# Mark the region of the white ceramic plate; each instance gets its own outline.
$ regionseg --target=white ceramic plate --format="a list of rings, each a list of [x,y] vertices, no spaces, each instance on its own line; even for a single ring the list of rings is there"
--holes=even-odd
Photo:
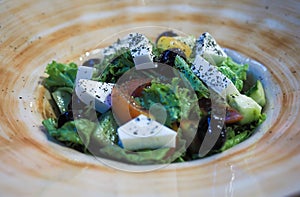
[[[283,196],[299,192],[300,164],[300,98],[300,68],[299,64],[300,34],[299,2],[291,0],[283,1],[278,0],[270,1],[215,1],[177,1],[140,0],[122,1],[36,1],[2,1],[0,3],[0,114],[0,196]],[[252,138],[225,152],[203,160],[170,165],[162,169],[146,173],[132,173],[116,170],[105,165],[92,157],[77,152],[49,140],[41,124],[42,118],[51,116],[49,106],[43,97],[44,91],[40,84],[46,64],[54,60],[65,62],[78,61],[79,57],[97,46],[110,44],[108,37],[121,31],[143,26],[156,26],[174,28],[189,34],[198,35],[205,31],[210,32],[223,47],[235,50],[265,65],[268,70],[256,74],[262,75],[269,102],[268,109],[268,119]],[[155,37],[160,30],[154,28],[152,32],[146,34]]]

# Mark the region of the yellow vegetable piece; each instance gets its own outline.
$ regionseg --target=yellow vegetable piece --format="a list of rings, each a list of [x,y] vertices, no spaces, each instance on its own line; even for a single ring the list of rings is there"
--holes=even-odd
[[[158,40],[157,45],[157,47],[162,49],[165,50],[173,48],[178,48],[182,50],[185,53],[186,57],[190,57],[191,53],[192,53],[192,49],[186,44],[185,43],[178,40],[172,37],[169,37],[163,36]]]

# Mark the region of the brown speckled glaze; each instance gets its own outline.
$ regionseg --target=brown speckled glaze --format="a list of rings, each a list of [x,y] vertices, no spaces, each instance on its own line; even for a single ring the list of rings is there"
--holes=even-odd
[[[300,35],[299,0],[274,0],[238,1],[230,0],[225,2],[218,0],[184,1],[180,0],[164,1],[153,0],[103,1],[56,0],[50,1],[29,0],[25,1],[0,0],[0,162],[0,196],[281,196],[299,192],[300,164],[300,65]],[[202,160],[179,164],[172,164],[165,168],[147,173],[131,173],[115,170],[100,163],[92,157],[71,150],[49,140],[41,124],[42,118],[52,116],[41,83],[45,66],[52,60],[63,62],[78,61],[79,56],[101,45],[109,44],[110,40],[103,40],[108,37],[123,30],[143,26],[158,26],[174,28],[189,34],[199,35],[205,31],[210,32],[222,46],[238,51],[264,64],[269,72],[263,72],[263,82],[266,87],[269,104],[267,108],[268,119],[252,138],[221,154]],[[153,38],[160,33],[161,28],[154,28],[146,34]]]

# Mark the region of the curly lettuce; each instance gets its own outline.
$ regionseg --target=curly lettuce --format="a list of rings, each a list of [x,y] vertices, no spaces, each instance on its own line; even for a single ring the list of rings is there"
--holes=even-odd
[[[89,144],[90,136],[95,129],[95,124],[92,122],[86,119],[80,119],[72,121],[66,122],[62,127],[58,128],[57,124],[57,120],[53,118],[45,119],[42,123],[48,132],[51,137],[61,142],[67,146],[83,152],[86,152],[86,144]],[[85,132],[82,132],[80,136],[77,131],[78,129]]]
[[[235,62],[229,57],[228,57],[220,64],[216,66],[218,66],[218,70],[231,80],[238,90],[241,92],[243,88],[243,84],[247,77],[248,65],[249,64],[239,64]]]
[[[176,69],[178,69],[189,82],[197,94],[199,98],[204,97],[204,98],[208,98],[209,96],[209,91],[208,89],[203,83],[193,72],[190,68],[189,64],[181,57],[178,54],[175,59],[174,65]]]
[[[219,150],[222,152],[244,141],[250,137],[254,132],[256,128],[264,122],[266,118],[266,114],[263,113],[258,120],[250,124],[244,125],[234,125],[226,127],[227,133],[227,139],[225,143],[221,149]]]
[[[55,61],[52,61],[52,63],[48,64],[45,71],[49,76],[48,77],[44,79],[44,86],[51,92],[53,92],[56,88],[61,87],[67,87],[72,88],[74,87],[74,83],[76,76],[78,68],[76,64],[75,63],[65,64],[59,63]]]
[[[52,61],[51,63],[47,65],[45,72],[46,73],[48,74],[48,77],[44,79],[43,84],[48,90],[50,93],[56,105],[60,112],[61,113],[62,113],[66,112],[71,101],[74,84],[77,73],[78,68],[76,64],[74,63],[67,64],[57,63],[56,61]]]
[[[97,68],[97,72],[96,77],[93,78],[93,80],[97,81],[113,83],[116,83],[117,81],[125,72],[129,70],[135,66],[133,60],[133,59],[129,50],[128,50],[121,54],[112,55],[103,60],[100,64],[94,66]]]

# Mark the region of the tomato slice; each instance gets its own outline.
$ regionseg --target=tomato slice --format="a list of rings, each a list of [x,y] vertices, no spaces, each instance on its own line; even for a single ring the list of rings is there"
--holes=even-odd
[[[134,79],[123,84],[115,86],[112,91],[112,110],[114,114],[114,116],[118,124],[121,125],[140,115],[141,114],[145,115],[149,117],[149,112],[141,106],[137,104],[134,100],[134,97],[140,96],[142,92],[143,89],[147,86],[151,84],[151,79]]]
[[[231,124],[236,123],[243,119],[243,116],[236,110],[232,108],[228,107],[226,111],[225,123],[227,124]]]

